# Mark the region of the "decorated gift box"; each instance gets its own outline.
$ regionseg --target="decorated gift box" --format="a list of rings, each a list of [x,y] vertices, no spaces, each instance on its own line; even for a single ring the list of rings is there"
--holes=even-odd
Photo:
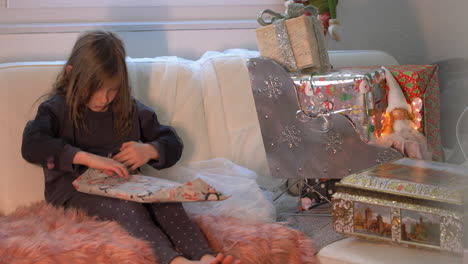
[[[404,158],[399,160],[377,166],[367,170],[344,177],[336,186],[338,191],[332,197],[333,211],[333,225],[335,231],[342,234],[389,242],[401,245],[430,248],[462,255],[464,240],[464,224],[467,212],[468,171],[463,167],[442,163]]]
[[[415,158],[431,159],[437,161],[442,160],[442,149],[439,131],[439,93],[437,75],[437,67],[433,65],[403,65],[401,66],[387,66],[389,74],[386,76],[385,68],[377,66],[338,69],[332,72],[324,73],[316,73],[311,75],[303,74],[291,74],[295,82],[301,110],[308,112],[318,111],[318,109],[325,109],[331,112],[341,112],[351,119],[355,126],[356,130],[366,142],[396,147],[403,154]],[[407,117],[419,132],[409,133],[391,137],[384,130],[392,112],[395,108],[406,112]],[[390,93],[400,93],[400,95],[389,98]],[[393,141],[398,137],[398,145]]]
[[[268,58],[282,65],[292,72],[298,71],[302,69],[306,69],[310,72],[315,71],[328,71],[331,67],[329,61],[322,24],[317,18],[317,9],[312,6],[305,7],[301,4],[290,4],[285,14],[277,13],[267,9],[261,12],[258,16],[258,22],[263,26],[256,30],[257,41],[259,50],[262,57]],[[264,18],[267,15],[271,15],[271,20],[266,22]]]
[[[436,161],[442,161],[443,157],[440,130],[440,95],[438,77],[437,75],[438,69],[437,65],[395,65],[393,66],[386,66],[396,79],[404,93],[408,103],[412,102],[419,97],[422,100],[421,117],[419,130],[426,136],[428,144],[432,152],[432,159]],[[380,67],[359,67],[367,70],[372,71]]]

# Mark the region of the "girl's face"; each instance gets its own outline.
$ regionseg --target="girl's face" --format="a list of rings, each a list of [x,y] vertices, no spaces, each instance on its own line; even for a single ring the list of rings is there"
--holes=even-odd
[[[115,98],[116,95],[119,89],[120,82],[119,78],[104,79],[102,86],[92,95],[87,104],[89,109],[95,112],[103,112],[107,111],[109,106]]]

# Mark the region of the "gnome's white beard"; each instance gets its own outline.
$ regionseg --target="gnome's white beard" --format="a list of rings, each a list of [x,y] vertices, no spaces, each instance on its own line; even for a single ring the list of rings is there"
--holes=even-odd
[[[423,134],[418,131],[415,127],[414,123],[412,121],[408,120],[395,120],[393,124],[393,136],[396,138],[403,138],[401,139],[416,141],[422,143],[427,143],[426,139]]]
[[[413,132],[413,130],[415,130],[413,121],[407,120],[395,120],[393,124],[393,129],[394,133],[402,133]]]
[[[393,133],[384,136],[378,140],[378,144],[388,147],[392,147],[398,150],[407,157],[414,158],[430,160],[431,158],[431,152],[428,150],[426,137],[416,129],[413,122],[409,120],[395,120],[393,124]]]

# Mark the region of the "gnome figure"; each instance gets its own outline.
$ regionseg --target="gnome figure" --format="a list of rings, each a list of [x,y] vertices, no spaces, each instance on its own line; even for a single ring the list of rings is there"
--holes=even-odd
[[[416,110],[409,104],[408,104],[400,86],[389,70],[385,68],[385,75],[389,89],[388,100],[388,106],[385,113],[383,123],[383,131],[381,135],[377,140],[377,144],[387,147],[391,147],[397,150],[407,157],[412,158],[430,160],[432,159],[432,153],[428,150],[427,141],[424,135],[418,131],[416,123],[420,123],[415,118]]]

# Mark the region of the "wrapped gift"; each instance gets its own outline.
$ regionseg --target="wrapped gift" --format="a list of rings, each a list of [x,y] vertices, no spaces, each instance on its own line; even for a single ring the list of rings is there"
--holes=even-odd
[[[387,106],[385,73],[382,68],[378,68],[370,70],[361,68],[347,68],[332,72],[307,75],[293,75],[292,78],[295,81],[300,109],[305,112],[313,112],[313,109],[321,109],[332,112],[342,111],[353,123],[356,130],[365,142],[373,142],[373,139],[380,134],[382,129],[380,120]]]
[[[433,152],[433,159],[436,161],[442,161],[443,157],[440,130],[440,95],[437,71],[438,67],[435,65],[404,65],[402,66],[392,66],[388,67],[399,83],[404,92],[407,99],[410,103],[416,97],[422,98],[423,102],[421,128],[421,132],[424,133]]]
[[[92,169],[88,169],[73,182],[74,187],[80,192],[91,194],[126,200],[143,203],[182,202],[208,201],[219,200],[225,200],[229,197],[218,191],[204,181],[198,178],[183,184],[167,180],[149,176],[133,174],[129,176],[129,179],[122,178],[117,176],[110,176],[102,172]]]
[[[467,212],[468,171],[464,168],[459,166],[436,162],[403,158],[343,178],[336,186],[338,191],[332,197],[333,209],[333,225],[335,231],[346,235],[386,241],[401,245],[422,247],[440,250],[462,255],[463,249],[463,225]]]
[[[330,66],[327,49],[321,23],[317,18],[317,12],[316,8],[309,6],[305,8],[301,5],[302,10],[296,11],[295,15],[301,14],[294,18],[292,14],[284,15],[269,10],[265,10],[259,14],[259,23],[264,26],[257,29],[256,32],[258,46],[261,56],[271,59],[284,66],[290,71],[294,72],[302,69],[306,69],[311,72],[316,71],[328,71]],[[262,18],[264,14],[268,14],[273,15],[272,22],[265,22]],[[308,11],[307,15],[302,15],[304,11]]]
[[[391,72],[400,85],[407,99],[408,103],[412,102],[416,98],[421,98],[423,102],[423,107],[421,111],[422,117],[420,131],[426,136],[429,146],[433,153],[433,160],[438,161],[442,161],[443,157],[440,130],[440,95],[438,78],[436,65],[395,65],[393,66],[386,66]],[[371,71],[379,68],[377,67],[359,67]]]

